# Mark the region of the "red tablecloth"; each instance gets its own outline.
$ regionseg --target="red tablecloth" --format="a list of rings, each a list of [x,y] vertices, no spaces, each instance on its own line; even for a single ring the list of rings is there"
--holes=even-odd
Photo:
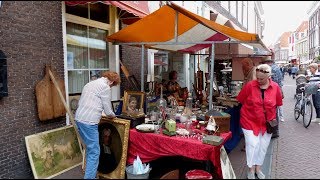
[[[219,134],[225,140],[221,145],[217,146],[203,144],[200,140],[175,136],[170,137],[162,134],[150,133],[144,133],[136,131],[136,129],[131,129],[129,136],[129,143],[127,160],[127,164],[133,164],[134,158],[135,160],[138,154],[140,158],[143,163],[149,162],[164,156],[178,156],[176,155],[187,157],[192,159],[201,160],[210,160],[217,169],[217,173],[221,178],[222,176],[220,161],[220,149],[223,144],[229,139],[233,136],[231,132]]]

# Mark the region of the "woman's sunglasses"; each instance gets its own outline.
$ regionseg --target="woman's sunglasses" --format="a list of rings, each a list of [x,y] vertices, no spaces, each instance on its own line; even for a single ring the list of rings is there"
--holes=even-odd
[[[260,69],[256,69],[256,71],[264,73],[270,73],[268,71]]]

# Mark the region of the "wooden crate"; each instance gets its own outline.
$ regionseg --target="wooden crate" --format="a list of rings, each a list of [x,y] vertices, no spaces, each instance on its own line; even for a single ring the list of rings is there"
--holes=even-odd
[[[213,116],[217,125],[219,128],[217,132],[219,133],[223,133],[231,131],[230,130],[230,122],[231,116],[228,114],[224,116]],[[208,121],[210,117],[209,115],[206,115],[205,118],[206,121]]]

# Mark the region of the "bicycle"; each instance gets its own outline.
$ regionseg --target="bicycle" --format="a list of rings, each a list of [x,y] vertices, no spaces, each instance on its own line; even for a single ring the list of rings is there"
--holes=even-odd
[[[306,129],[309,125],[310,125],[313,113],[313,108],[311,100],[311,94],[305,94],[305,89],[304,85],[306,84],[299,84],[301,85],[297,86],[299,93],[296,94],[296,98],[297,100],[295,104],[294,112],[294,116],[297,122],[301,114],[303,118],[303,124]]]

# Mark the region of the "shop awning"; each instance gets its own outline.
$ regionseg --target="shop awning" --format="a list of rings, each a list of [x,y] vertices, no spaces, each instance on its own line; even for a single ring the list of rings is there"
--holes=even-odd
[[[118,7],[122,10],[124,10],[132,14],[137,17],[124,15],[126,16],[122,18],[126,23],[124,24],[130,24],[138,20],[143,17],[144,17],[150,13],[148,5],[148,1],[65,1],[66,5],[72,6],[77,5],[81,5],[89,3],[93,3],[100,2],[105,4],[112,5]]]
[[[135,23],[130,25],[119,31],[107,37],[107,40],[116,44],[130,44],[134,45],[145,44],[145,48],[173,51],[188,52],[192,53],[211,46],[212,42],[219,43],[247,43],[254,47],[261,49],[263,51],[271,52],[263,43],[257,34],[254,34],[241,31],[222,25],[197,15],[175,4],[171,3],[162,7],[153,13],[148,15]],[[230,37],[231,41],[228,41]]]
[[[216,13],[212,12],[214,13],[210,13],[210,20],[222,25],[224,25],[231,28],[235,29],[240,30],[239,28],[232,23],[229,19],[225,17],[221,14],[220,13]]]

